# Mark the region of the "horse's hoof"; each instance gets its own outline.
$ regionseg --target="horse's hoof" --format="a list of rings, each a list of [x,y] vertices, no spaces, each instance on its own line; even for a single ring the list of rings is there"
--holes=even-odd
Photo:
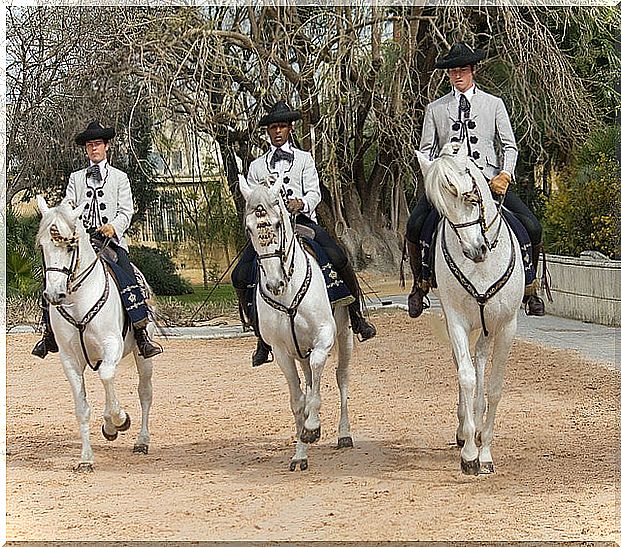
[[[102,433],[105,439],[109,441],[113,441],[117,439],[118,435],[119,434],[115,431],[113,434],[109,434],[105,431],[105,427],[103,424],[102,426]]]
[[[353,447],[353,442],[352,438],[348,436],[349,437],[343,437],[338,439],[337,449],[345,448],[349,448]]]
[[[300,436],[300,440],[305,443],[313,443],[319,440],[321,435],[321,427],[314,430],[310,430],[303,428]]]
[[[73,470],[74,472],[83,473],[93,473],[94,469],[92,463],[85,462],[81,462],[74,466]]]
[[[480,468],[479,473],[482,474],[490,474],[494,473],[494,467],[493,462],[483,462],[480,464]]]
[[[126,417],[125,421],[121,426],[117,426],[117,431],[122,432],[126,431],[130,428],[131,424],[131,420],[129,414],[126,413]]]
[[[302,459],[300,460],[292,460],[290,463],[289,470],[291,471],[295,471],[296,469],[298,462],[300,466],[300,470],[303,471],[308,469],[308,460],[306,459]]]
[[[475,460],[468,462],[461,458],[461,469],[463,474],[470,475],[478,475],[480,471],[480,465],[478,457]]]
[[[458,434],[456,432],[455,439],[456,443],[459,448],[463,447],[465,443],[465,440],[459,438]]]
[[[136,454],[148,454],[148,449],[149,449],[148,445],[144,444],[135,444],[133,448],[133,453]]]

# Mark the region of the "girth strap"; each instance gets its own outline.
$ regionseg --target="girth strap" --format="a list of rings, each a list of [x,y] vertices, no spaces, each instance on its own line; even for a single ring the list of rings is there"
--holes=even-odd
[[[95,371],[97,371],[102,361],[98,361],[94,366],[90,361],[86,350],[84,339],[84,332],[87,326],[102,308],[109,296],[109,276],[102,262],[101,263],[104,271],[105,283],[103,294],[79,322],[68,313],[63,307],[59,306],[57,308],[58,311],[63,318],[77,329],[79,333],[82,351],[88,365]]]
[[[277,310],[287,314],[289,318],[292,336],[298,356],[302,359],[306,359],[311,353],[310,349],[303,355],[300,349],[295,328],[295,317],[297,314],[299,306],[309,289],[312,273],[311,264],[307,252],[303,251],[306,261],[306,272],[304,281],[293,299],[291,305],[288,307],[271,298],[264,290],[261,282],[258,283],[260,295],[268,305]]]
[[[462,271],[461,271],[448,251],[445,234],[445,224],[443,221],[442,226],[442,231],[441,246],[444,257],[451,272],[463,287],[477,302],[479,306],[481,321],[484,335],[488,336],[489,333],[486,327],[484,313],[484,308],[488,300],[494,296],[508,281],[513,271],[515,264],[515,247],[512,235],[509,229],[509,237],[511,244],[511,254],[509,263],[505,271],[500,278],[483,293],[479,293],[474,286],[466,277]],[[502,216],[502,222],[507,223]]]

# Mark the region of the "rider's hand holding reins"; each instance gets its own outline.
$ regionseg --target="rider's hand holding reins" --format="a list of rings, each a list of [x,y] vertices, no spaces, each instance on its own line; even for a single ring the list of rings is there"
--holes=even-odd
[[[116,233],[114,226],[108,223],[103,225],[99,227],[97,231],[109,238],[115,237]]]
[[[297,214],[301,212],[304,208],[304,203],[302,199],[296,198],[292,198],[288,200],[287,205],[287,210],[292,214]]]
[[[501,171],[499,174],[494,177],[489,181],[489,185],[492,192],[498,195],[504,195],[506,192],[512,177],[505,171]]]

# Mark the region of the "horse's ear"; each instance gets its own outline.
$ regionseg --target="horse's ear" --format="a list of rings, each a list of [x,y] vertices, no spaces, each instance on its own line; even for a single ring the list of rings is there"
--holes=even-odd
[[[270,194],[275,197],[277,197],[281,190],[283,186],[283,178],[279,176],[277,176],[273,182],[271,180]]]
[[[85,208],[88,203],[88,201],[83,201],[83,202],[73,209],[71,213],[71,217],[74,223],[82,214]]]
[[[416,151],[416,155],[423,175],[423,177],[425,177],[432,163],[425,155],[418,151]]]
[[[38,207],[42,215],[48,212],[49,208],[44,197],[41,195],[37,195],[36,198]]]

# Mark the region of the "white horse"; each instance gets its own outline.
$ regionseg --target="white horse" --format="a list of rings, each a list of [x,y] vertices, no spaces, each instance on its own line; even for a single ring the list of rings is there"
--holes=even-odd
[[[80,219],[85,203],[74,209],[66,203],[50,208],[42,196],[37,196],[38,206],[42,215],[37,240],[43,251],[45,282],[44,298],[50,303],[50,322],[55,335],[64,372],[71,386],[82,443],[81,458],[74,470],[93,472],[94,454],[91,446],[89,430],[90,408],[86,398],[84,372],[87,365],[96,370],[105,389],[105,405],[103,417],[102,434],[109,441],[115,440],[119,433],[130,428],[130,418],[117,399],[114,382],[117,365],[124,356],[133,351],[139,375],[138,393],[142,410],[142,424],[133,449],[134,453],[148,454],[149,441],[148,420],[152,399],[152,362],[138,354],[131,327],[123,338],[125,314],[118,290],[106,267],[95,251]]]
[[[435,247],[435,272],[437,283],[437,294],[441,302],[452,347],[453,358],[458,372],[459,390],[457,442],[461,449],[461,470],[466,474],[490,473],[494,471],[491,447],[495,416],[502,391],[507,357],[516,331],[517,315],[524,291],[524,270],[518,241],[499,211],[486,181],[481,172],[459,144],[449,143],[442,150],[438,158],[432,161],[417,152],[419,162],[424,176],[426,195],[441,216]],[[469,345],[470,334],[479,332],[473,363]],[[492,359],[487,388],[487,413],[486,402],[485,367],[491,352]]]
[[[272,187],[267,186],[274,180],[269,178],[264,184],[255,186],[246,197],[246,228],[258,256],[259,276],[256,305],[260,333],[265,341],[271,345],[276,360],[288,383],[291,408],[295,419],[297,434],[296,449],[288,467],[293,471],[299,463],[301,471],[308,468],[307,446],[319,439],[321,434],[320,413],[321,399],[320,395],[321,379],[326,359],[336,341],[338,348],[337,382],[340,392],[340,419],[338,427],[338,448],[353,446],[347,407],[349,366],[353,345],[347,307],[337,307],[333,315],[322,271],[314,257],[306,251],[298,239],[281,195],[282,180],[278,179]],[[301,366],[306,386],[302,391],[296,361]]]

